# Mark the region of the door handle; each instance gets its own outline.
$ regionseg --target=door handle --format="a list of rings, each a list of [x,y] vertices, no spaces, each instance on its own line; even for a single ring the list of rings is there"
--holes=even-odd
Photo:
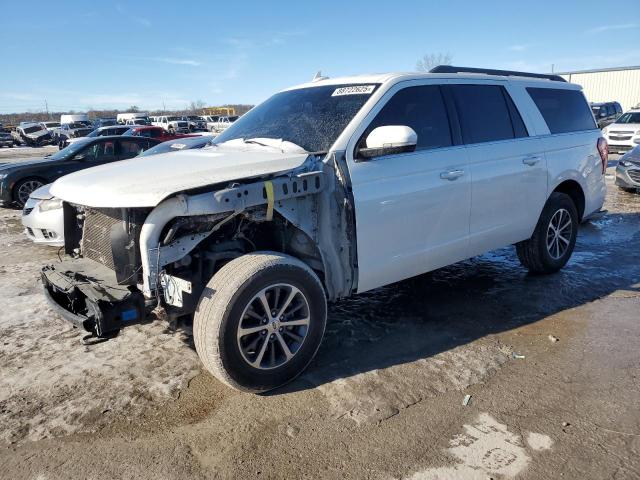
[[[536,165],[541,159],[541,157],[537,156],[528,156],[530,157],[525,157],[522,161],[523,163],[527,165],[532,166]]]
[[[439,175],[441,179],[453,181],[465,174],[463,170],[449,170],[451,171],[443,172]]]

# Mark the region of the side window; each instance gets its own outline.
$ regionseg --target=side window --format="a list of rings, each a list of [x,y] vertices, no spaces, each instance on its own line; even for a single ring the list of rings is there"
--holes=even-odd
[[[543,117],[549,129],[552,134],[589,130],[595,129],[596,127],[592,113],[581,91],[577,90],[546,88],[538,88],[528,87],[527,91],[533,100]]]
[[[392,125],[402,125],[411,127],[417,134],[417,143],[416,150],[420,150],[451,146],[452,140],[448,116],[440,88],[436,85],[410,87],[400,90],[388,101],[376,116],[364,133],[360,142],[362,147],[368,134],[377,127]]]
[[[126,159],[131,158],[136,156],[143,151],[142,145],[137,142],[133,140],[119,140],[120,151],[119,154],[121,159]]]
[[[92,145],[87,149],[85,157],[87,161],[103,161],[110,158],[114,157],[115,153],[114,142],[112,141],[105,142],[98,142]]]
[[[512,139],[516,137],[512,123],[511,116],[503,87],[496,85],[452,85],[451,88],[461,124],[463,140],[466,144],[480,143]]]

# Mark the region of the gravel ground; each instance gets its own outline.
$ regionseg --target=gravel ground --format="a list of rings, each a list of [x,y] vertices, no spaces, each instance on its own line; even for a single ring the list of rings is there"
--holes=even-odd
[[[441,270],[332,305],[325,340],[316,359],[302,377],[288,387],[261,397],[227,389],[201,370],[187,326],[171,332],[161,320],[129,328],[113,340],[89,347],[81,345],[82,334],[51,313],[41,294],[37,275],[42,264],[57,262],[57,249],[32,245],[22,234],[17,210],[0,209],[0,322],[2,375],[0,379],[0,472],[11,479],[134,478],[409,478],[414,479],[561,478],[640,478],[640,353],[640,196],[620,191],[610,183],[606,217],[583,225],[572,261],[561,273],[547,277],[528,276],[509,247]],[[33,149],[2,149],[0,161],[14,161],[39,153]]]

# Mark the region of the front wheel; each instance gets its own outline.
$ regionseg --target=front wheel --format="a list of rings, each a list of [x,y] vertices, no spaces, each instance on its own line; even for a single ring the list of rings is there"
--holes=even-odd
[[[547,201],[531,238],[516,244],[516,251],[521,264],[533,273],[553,273],[561,269],[567,262],[571,256],[576,242],[579,219],[576,207],[571,197],[563,193],[553,192]]]
[[[220,269],[209,282],[200,299],[194,318],[194,340],[197,352],[206,369],[222,382],[239,390],[257,393],[273,389],[289,382],[299,375],[315,356],[324,334],[327,310],[324,289],[317,275],[305,264],[294,257],[274,252],[260,252],[245,255],[230,262]]]
[[[17,182],[13,189],[13,194],[14,202],[18,207],[23,208],[31,193],[44,185],[44,183],[38,179],[29,178]]]

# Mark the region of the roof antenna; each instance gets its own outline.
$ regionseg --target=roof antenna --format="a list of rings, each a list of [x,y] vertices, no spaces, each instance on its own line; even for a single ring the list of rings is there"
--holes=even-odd
[[[312,82],[316,82],[330,78],[326,76],[322,76],[321,71],[318,71],[315,75],[312,80]]]

